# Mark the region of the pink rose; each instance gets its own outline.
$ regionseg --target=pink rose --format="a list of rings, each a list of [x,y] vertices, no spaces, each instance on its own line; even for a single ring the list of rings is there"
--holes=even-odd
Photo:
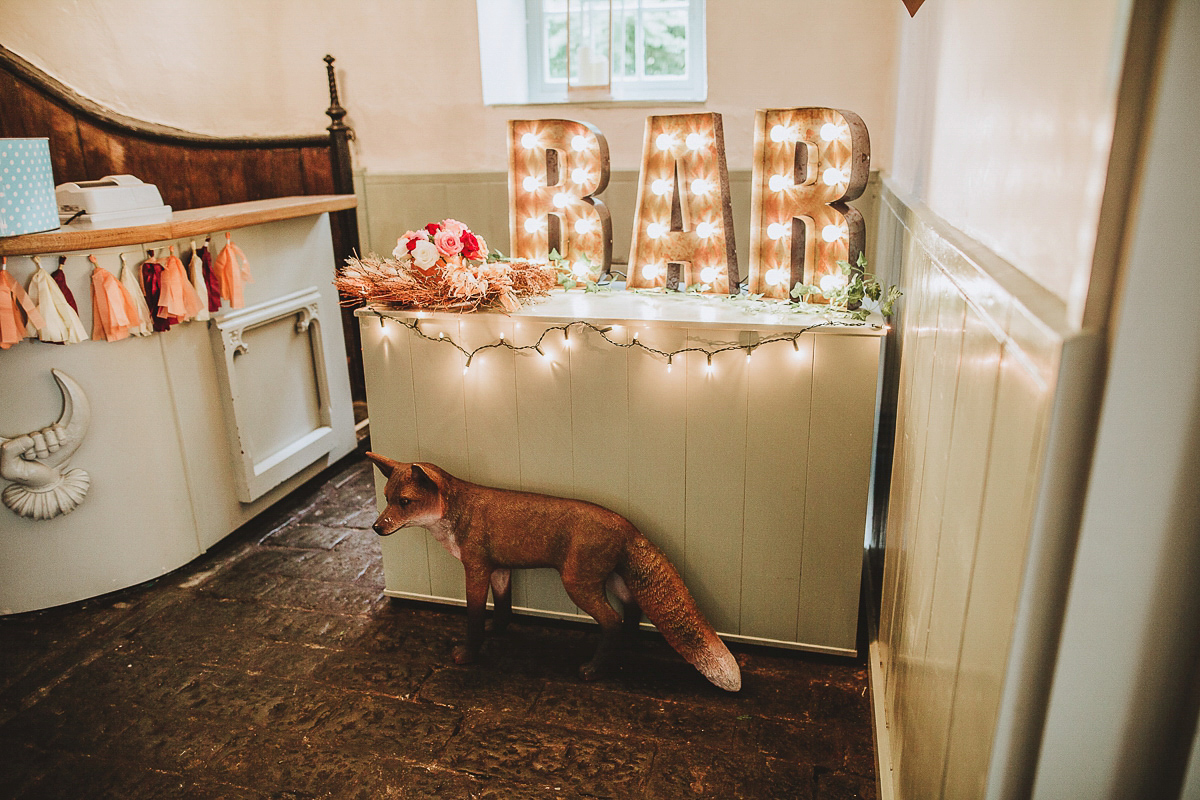
[[[464,232],[468,232],[469,230],[467,226],[459,221],[452,219],[445,219],[440,224],[442,229],[461,237]]]
[[[447,230],[443,229],[434,235],[434,243],[440,253],[444,256],[449,257],[459,254],[463,249],[463,243],[457,235]]]
[[[427,234],[423,231],[408,231],[398,239],[398,243],[396,247],[393,251],[393,256],[397,258],[401,258],[413,251],[417,242],[427,240]]]

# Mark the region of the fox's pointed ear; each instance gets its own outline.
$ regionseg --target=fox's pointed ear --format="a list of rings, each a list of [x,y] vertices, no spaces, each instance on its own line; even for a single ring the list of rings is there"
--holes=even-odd
[[[445,473],[439,468],[431,464],[420,464],[414,463],[411,468],[413,480],[425,488],[435,492],[439,492],[445,480]]]
[[[368,459],[375,463],[385,478],[390,478],[395,468],[400,465],[398,462],[372,452],[367,452],[366,455]]]

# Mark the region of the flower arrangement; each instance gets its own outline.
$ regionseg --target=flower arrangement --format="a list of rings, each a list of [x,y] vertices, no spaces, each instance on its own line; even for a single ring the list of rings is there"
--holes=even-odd
[[[335,283],[344,296],[385,307],[467,311],[481,309],[516,311],[524,300],[545,294],[557,284],[556,270],[547,263],[520,259],[502,259],[498,253],[490,252],[484,239],[457,220],[447,219],[401,235],[390,259],[373,255],[363,258],[349,258],[339,272]]]

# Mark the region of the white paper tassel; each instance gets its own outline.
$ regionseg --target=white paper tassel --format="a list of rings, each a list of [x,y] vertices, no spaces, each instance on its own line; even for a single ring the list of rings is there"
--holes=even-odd
[[[197,254],[197,250],[194,240],[191,244],[190,274],[191,281],[195,291],[201,302],[201,310],[194,316],[195,320],[202,321],[210,319],[210,313],[208,309],[208,289],[204,278],[202,261]]]
[[[80,319],[48,272],[42,268],[38,259],[34,257],[34,261],[38,267],[31,279],[28,291],[31,300],[35,303],[45,322],[44,326],[35,330],[31,323],[27,328],[27,333],[31,336],[36,335],[43,342],[77,343],[87,340],[89,337]]]
[[[152,320],[149,308],[146,302],[142,285],[136,274],[129,266],[126,260],[126,254],[122,253],[120,257],[122,264],[120,280],[132,297],[138,313],[138,324],[130,328],[130,333],[136,336],[148,336],[153,333]]]

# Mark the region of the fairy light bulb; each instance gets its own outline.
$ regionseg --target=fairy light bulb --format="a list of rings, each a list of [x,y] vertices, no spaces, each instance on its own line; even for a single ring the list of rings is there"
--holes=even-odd
[[[820,129],[819,135],[823,142],[830,142],[837,138],[840,133],[839,126],[833,123],[825,123]]]
[[[768,184],[771,191],[779,192],[784,190],[788,187],[789,183],[788,179],[782,175],[774,175],[770,177]]]
[[[832,224],[823,227],[821,232],[822,238],[826,243],[831,243],[842,237],[842,230],[840,226]]]
[[[712,354],[708,352],[707,357],[706,372],[710,374],[713,372]]]
[[[668,374],[672,372],[672,366],[673,356],[668,356],[667,365],[667,370]]]
[[[778,268],[773,268],[766,271],[765,276],[765,281],[769,286],[776,287],[780,286],[784,280],[783,270]]]
[[[773,240],[781,239],[785,235],[786,229],[782,223],[775,222],[768,225],[767,232],[769,238]]]
[[[582,135],[575,135],[571,141],[571,146],[574,151],[581,152],[588,148],[588,139]]]
[[[656,179],[651,185],[652,192],[658,196],[662,196],[671,190],[671,182],[665,179]]]
[[[673,142],[673,138],[670,134],[662,133],[657,136],[655,141],[658,149],[662,151],[669,150]]]
[[[632,335],[633,342],[637,343],[639,339],[639,336],[640,332],[638,331],[634,331]]]
[[[753,349],[748,348],[746,354],[746,360],[748,364],[752,361]]]
[[[571,173],[571,178],[574,183],[579,184],[583,184],[588,180],[589,174],[584,168],[574,168]]]
[[[524,225],[525,232],[534,233],[540,229],[540,223],[537,217],[530,217],[525,220]]]
[[[697,150],[702,146],[703,140],[699,133],[691,133],[686,136],[685,143],[688,149],[693,151]]]
[[[529,192],[533,192],[537,190],[539,186],[539,182],[537,178],[532,176],[528,176],[523,179],[522,185],[525,191]]]
[[[536,135],[532,133],[525,133],[521,138],[521,144],[526,149],[532,149],[537,146],[538,141]]]
[[[657,239],[663,236],[666,232],[666,227],[664,224],[655,222],[656,223],[650,223],[647,227],[647,235],[652,239]]]
[[[586,218],[579,218],[574,224],[575,231],[580,234],[586,234],[592,231],[592,224],[590,220]]]
[[[570,200],[569,196],[564,192],[559,192],[554,195],[553,200],[553,205],[557,208],[561,209],[566,207]]]
[[[779,143],[785,141],[789,135],[789,130],[784,126],[780,124],[776,124],[770,131],[770,137],[773,142]]]
[[[829,186],[833,186],[844,181],[845,176],[842,170],[836,167],[828,167],[822,174],[822,179],[825,184]]]
[[[709,181],[702,179],[696,179],[691,182],[690,188],[693,195],[703,195],[708,193],[711,189],[711,185]]]
[[[719,273],[716,267],[710,266],[702,269],[700,273],[701,281],[707,284],[714,284],[719,276]]]
[[[702,222],[696,225],[696,234],[702,238],[708,238],[714,235],[715,231],[715,227],[713,223],[709,222]]]
[[[647,264],[642,267],[642,277],[648,281],[654,281],[659,277],[661,270],[660,266],[656,264]]]
[[[439,332],[438,335],[438,339],[442,341],[445,337],[445,333],[443,332]]]

